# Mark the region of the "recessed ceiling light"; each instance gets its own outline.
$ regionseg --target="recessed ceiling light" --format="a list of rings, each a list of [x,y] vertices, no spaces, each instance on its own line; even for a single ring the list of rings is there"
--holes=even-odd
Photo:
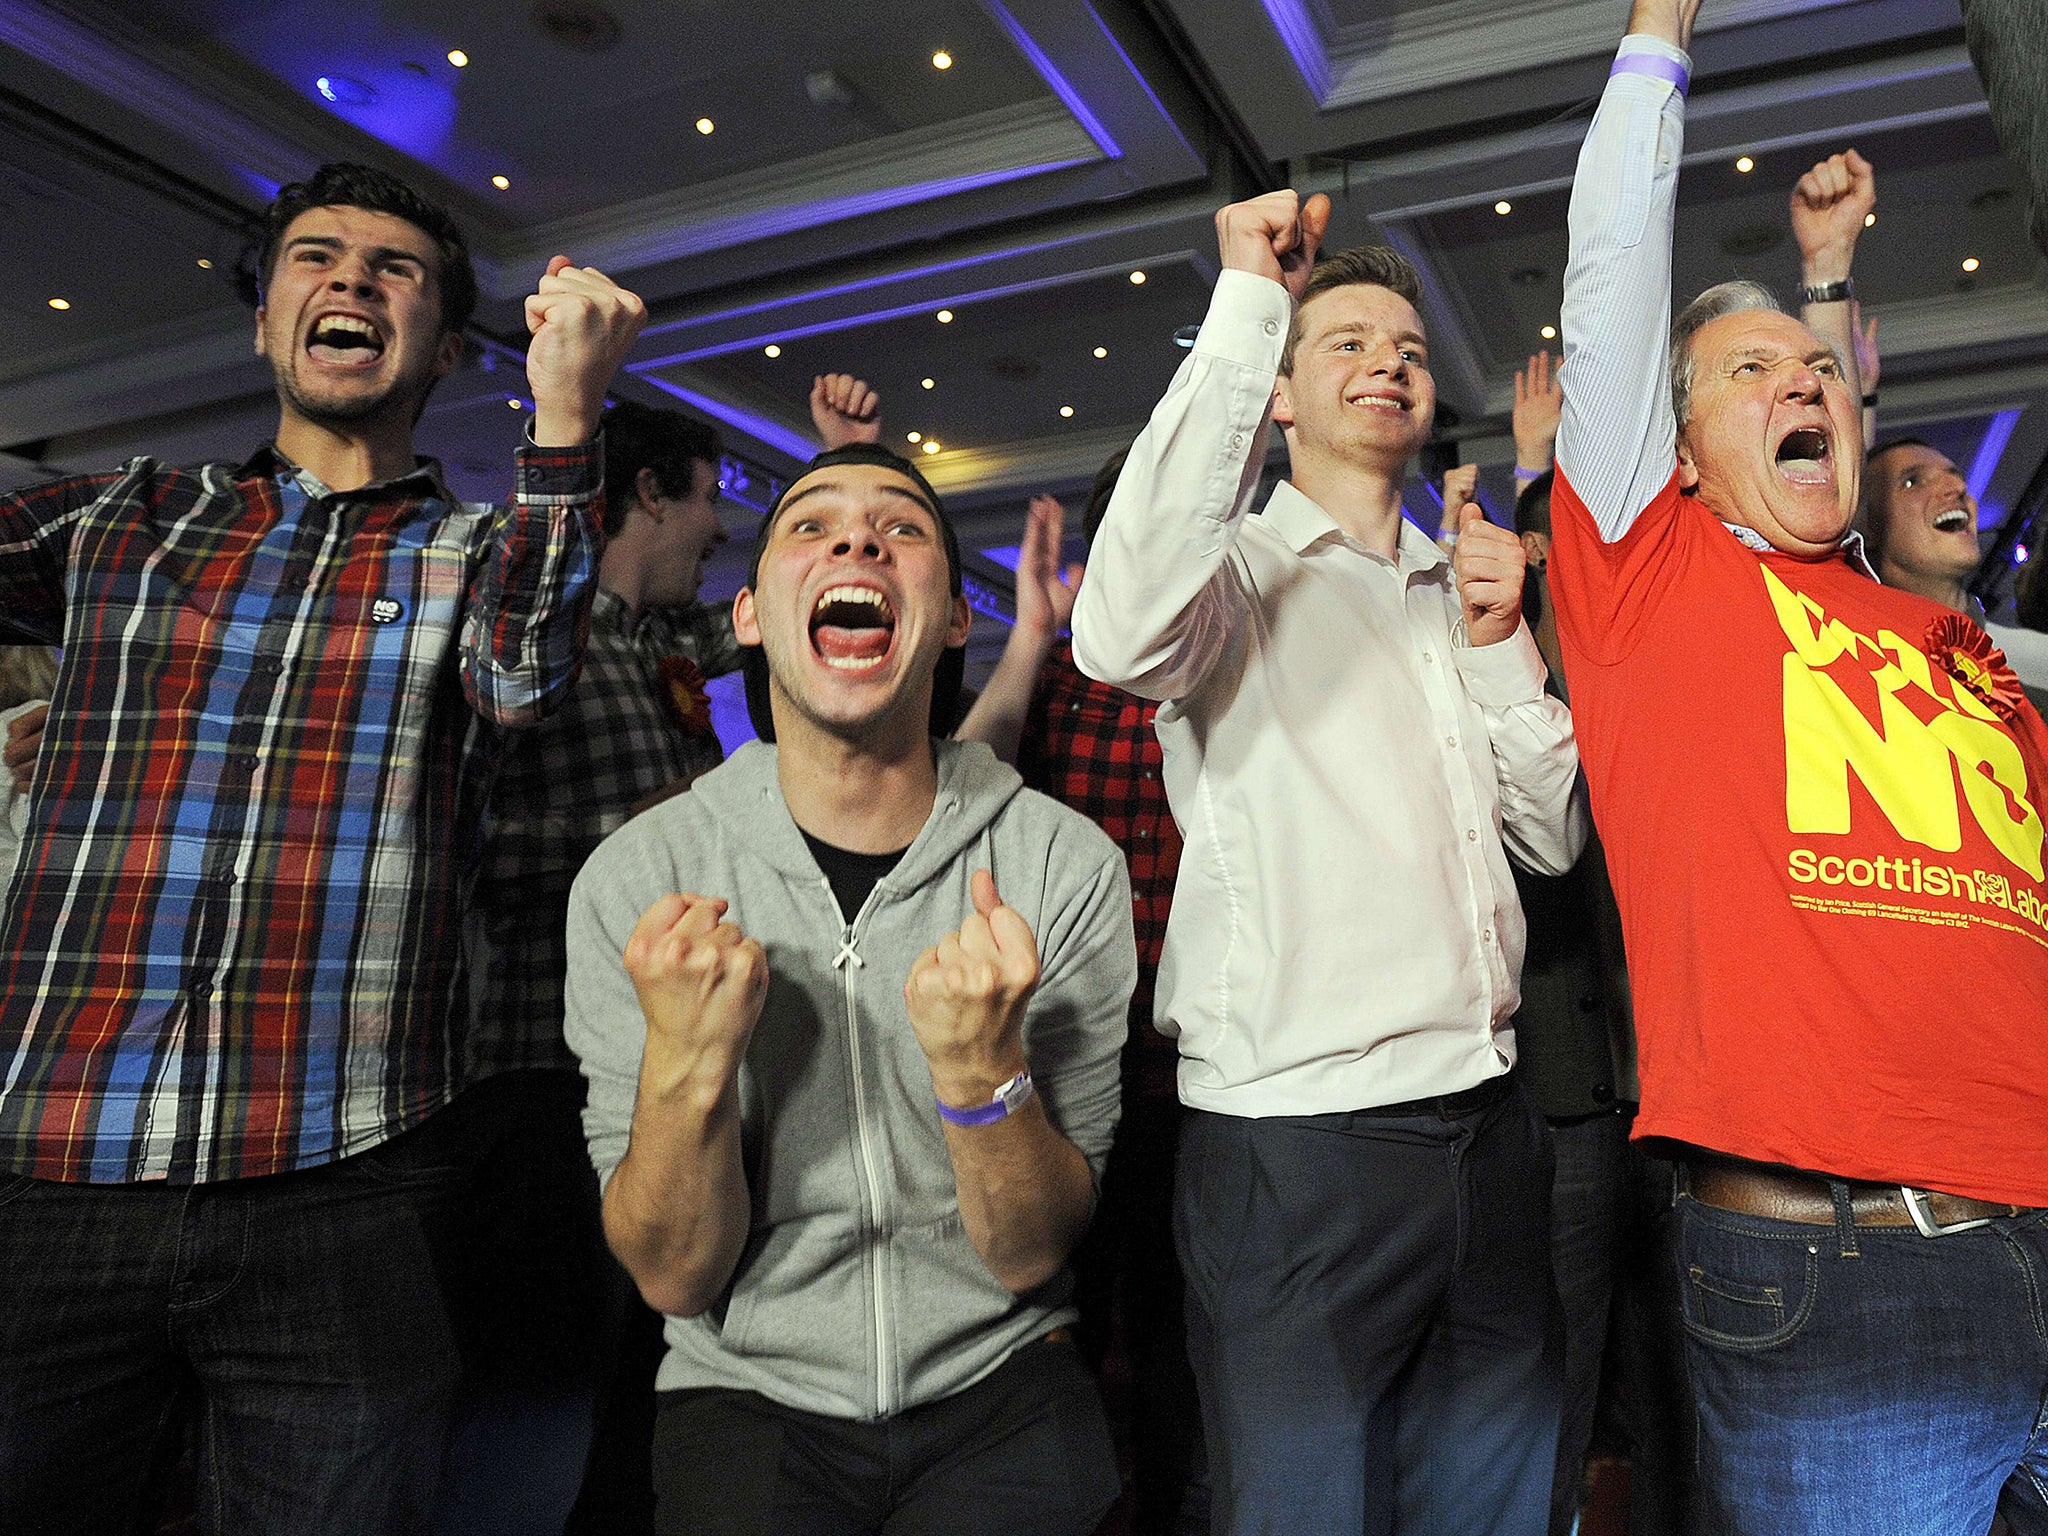
[[[908,441],[913,444],[919,443],[922,440],[923,434],[916,430],[910,430],[906,435]]]
[[[63,311],[69,310],[72,306],[69,300],[61,297],[53,297],[48,300],[48,306],[54,310]]]
[[[1104,359],[1108,355],[1106,347],[1098,346],[1093,349],[1093,356],[1097,359]]]
[[[1506,200],[1499,200],[1494,205],[1494,210],[1497,215],[1505,216],[1512,212],[1512,204]]]
[[[1146,274],[1141,270],[1135,270],[1129,274],[1129,281],[1135,285],[1142,285],[1146,280]]]
[[[491,184],[498,190],[508,190],[511,184],[508,177],[502,174],[496,174],[491,177]]]
[[[1557,328],[1553,325],[1546,325],[1541,328],[1540,334],[1544,340],[1552,340],[1556,338],[1558,333]]]
[[[939,453],[941,444],[935,439],[927,438],[920,444],[922,452],[929,455]]]
[[[707,136],[713,133],[715,129],[715,123],[709,117],[700,117],[695,124],[696,131]]]
[[[211,270],[213,266],[212,262],[209,258],[201,257],[196,260],[196,265],[203,270]]]
[[[1874,212],[1866,213],[1864,224],[1866,228],[1874,226],[1876,222],[1876,215]]]
[[[921,379],[921,387],[926,390],[932,390],[935,386],[935,380],[930,377],[925,377]]]
[[[1966,273],[1974,273],[1980,268],[1980,261],[1974,257],[1964,258],[1961,264],[1962,270]]]
[[[942,49],[933,53],[931,61],[934,68],[942,71],[950,68],[953,63],[953,59],[949,52]]]
[[[778,344],[770,343],[764,347],[764,355],[771,359],[778,358],[781,354],[782,350]]]
[[[1059,415],[1063,418],[1071,418],[1074,414],[1074,408],[1070,405],[1062,405],[1059,409]]]
[[[511,397],[506,401],[509,407],[515,409],[523,409],[523,401],[518,397]]]
[[[449,50],[446,56],[449,63],[458,69],[466,67],[470,61],[465,51],[458,48]]]
[[[936,314],[935,319],[942,324],[949,324],[955,319],[954,313],[949,309],[940,309]]]
[[[1734,166],[1738,172],[1746,174],[1752,171],[1755,165],[1753,158],[1746,155],[1737,159]]]

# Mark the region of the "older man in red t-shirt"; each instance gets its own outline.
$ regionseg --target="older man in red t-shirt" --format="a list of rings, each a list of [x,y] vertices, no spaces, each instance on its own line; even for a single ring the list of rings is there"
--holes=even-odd
[[[1836,354],[1751,284],[1712,288],[1680,316],[1667,351],[1671,232],[1694,0],[1638,0],[1573,189],[1552,576],[1582,752],[1623,915],[1640,1040],[1643,1098],[1637,1133],[1682,1144],[1677,1237],[1704,1478],[1735,1536],[1804,1532],[1981,1533],[2001,1500],[2018,1530],[2048,1530],[2048,1447],[2035,1432],[2048,1391],[2040,1285],[2048,1264],[2048,1081],[2035,1054],[2048,1013],[2048,903],[2039,799],[2048,782],[2048,732],[1978,625],[1873,579],[1850,529],[1862,452],[1858,405]],[[1811,303],[1847,302],[1841,282],[1802,295]]]

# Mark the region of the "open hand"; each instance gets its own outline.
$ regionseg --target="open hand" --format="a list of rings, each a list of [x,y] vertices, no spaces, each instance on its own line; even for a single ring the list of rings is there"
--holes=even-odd
[[[1469,641],[1476,648],[1509,638],[1519,625],[1526,556],[1522,542],[1515,534],[1490,522],[1476,503],[1466,503],[1461,509],[1457,544],[1453,564]]]
[[[875,443],[879,441],[881,429],[879,394],[864,381],[850,374],[833,373],[815,377],[809,403],[813,423],[827,451],[853,443]]]
[[[659,1053],[662,1079],[674,1084],[693,1084],[708,1094],[722,1093],[734,1082],[765,999],[769,971],[762,946],[723,918],[729,904],[723,899],[681,894],[661,897],[642,916],[624,948],[623,965],[635,988],[648,1028],[648,1053]]]
[[[1222,266],[1262,275],[1282,284],[1298,304],[1331,215],[1330,199],[1319,192],[1302,204],[1296,191],[1282,190],[1227,206],[1215,215]]]
[[[1018,628],[1031,627],[1045,635],[1053,635],[1070,624],[1084,567],[1077,563],[1062,569],[1059,563],[1063,536],[1064,508],[1056,498],[1040,493],[1030,503],[1017,566],[1016,617]]]
[[[1530,357],[1526,369],[1516,371],[1512,431],[1516,447],[1518,467],[1540,472],[1551,467],[1561,417],[1563,398],[1557,371],[1552,366],[1551,356],[1546,349]]]
[[[556,255],[523,307],[531,338],[527,353],[527,376],[535,407],[534,438],[543,447],[572,446],[590,441],[596,435],[607,390],[646,317],[642,300],[594,268],[574,266],[566,255]]]
[[[970,879],[975,910],[958,929],[918,957],[905,984],[905,999],[911,1023],[932,1070],[935,1089],[943,1102],[963,1108],[989,1102],[996,1088],[1023,1068],[1022,1020],[1039,978],[1040,960],[1032,930],[1020,914],[1001,903],[990,872],[978,869]]]

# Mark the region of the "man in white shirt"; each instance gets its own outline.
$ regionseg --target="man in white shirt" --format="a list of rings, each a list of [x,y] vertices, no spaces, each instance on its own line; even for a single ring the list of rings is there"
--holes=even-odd
[[[1509,1076],[1524,925],[1506,855],[1553,874],[1569,869],[1585,835],[1571,796],[1578,761],[1567,710],[1544,692],[1545,668],[1519,612],[1523,559],[1517,539],[1466,506],[1456,563],[1401,515],[1407,464],[1429,433],[1435,402],[1413,269],[1386,249],[1358,250],[1314,266],[1329,202],[1280,191],[1218,214],[1223,271],[1199,340],[1131,453],[1094,547],[1074,616],[1075,660],[1088,675],[1156,700],[1168,795],[1186,839],[1158,984],[1159,1028],[1178,1038],[1185,1105],[1175,1216],[1221,1532],[1360,1530],[1372,1487],[1394,1486],[1398,1530],[1543,1531],[1559,1406],[1546,1224],[1550,1157],[1539,1121]],[[1268,412],[1286,430],[1293,472],[1260,516],[1250,515]],[[1390,1445],[1367,1429],[1384,1399]]]

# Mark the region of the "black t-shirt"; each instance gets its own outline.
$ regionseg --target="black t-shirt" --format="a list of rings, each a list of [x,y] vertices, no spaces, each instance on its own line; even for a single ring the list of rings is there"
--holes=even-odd
[[[799,829],[820,870],[827,877],[847,925],[853,922],[877,882],[897,866],[908,848],[881,854],[858,853],[834,847]]]

